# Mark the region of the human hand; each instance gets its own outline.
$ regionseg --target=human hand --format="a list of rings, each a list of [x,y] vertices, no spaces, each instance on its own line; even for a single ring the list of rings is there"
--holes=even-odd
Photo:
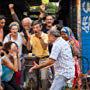
[[[15,4],[9,4],[9,9],[13,9],[14,5]]]
[[[23,38],[24,37],[24,33],[22,32],[20,32],[20,34]]]
[[[0,84],[0,90],[3,90],[3,88]]]
[[[41,39],[41,32],[35,32],[35,36],[40,39]]]
[[[45,4],[41,4],[43,5],[40,5],[40,10],[44,12],[46,7],[45,8]]]
[[[13,35],[13,33],[10,32],[9,35],[11,38]]]
[[[26,32],[28,39],[28,41],[30,41],[31,35],[30,33]]]
[[[28,41],[30,41],[31,36],[29,34],[28,37]]]
[[[36,68],[37,70],[39,65],[34,61],[33,64],[34,62],[34,66],[29,69],[29,72],[32,73]]]
[[[74,41],[72,40],[70,40],[70,43],[73,47],[74,45]]]

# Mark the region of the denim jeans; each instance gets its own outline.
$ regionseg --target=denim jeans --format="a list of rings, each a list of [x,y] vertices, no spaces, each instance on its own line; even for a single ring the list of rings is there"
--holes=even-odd
[[[63,77],[65,76],[58,75],[60,76],[55,76],[55,78],[54,79],[51,87],[50,90],[63,90],[66,85],[67,78]]]

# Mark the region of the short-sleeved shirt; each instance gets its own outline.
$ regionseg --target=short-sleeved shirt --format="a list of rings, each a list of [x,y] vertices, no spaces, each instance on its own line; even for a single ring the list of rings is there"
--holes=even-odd
[[[13,40],[10,35],[10,34],[7,35],[4,40],[3,43],[5,43],[9,41],[15,42],[18,46],[20,52],[19,53],[20,57],[22,54],[22,42],[23,44],[22,40],[23,42],[22,37],[20,34],[21,33],[18,33],[18,37],[17,40]]]
[[[11,80],[13,76],[14,72],[14,71],[7,67],[8,66],[2,65],[2,73],[1,80],[7,82]],[[5,59],[9,61],[10,61],[8,57],[4,56],[3,56],[2,60]]]
[[[32,36],[31,34],[31,38],[30,43],[32,47],[32,53],[39,57],[43,57],[48,55],[49,53],[48,52],[48,48],[45,50],[43,49],[39,38],[36,37],[34,33]],[[41,36],[45,43],[48,43],[48,35],[42,32],[42,35]]]
[[[60,37],[61,38],[57,38],[57,39],[53,44],[52,50],[49,58],[51,58],[55,60],[54,66],[55,70],[55,76],[60,75],[61,75],[69,79],[74,77],[75,72],[74,63],[74,62],[71,49],[69,44],[63,39]]]

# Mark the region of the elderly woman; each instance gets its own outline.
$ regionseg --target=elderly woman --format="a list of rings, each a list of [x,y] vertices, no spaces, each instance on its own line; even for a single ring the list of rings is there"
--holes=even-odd
[[[80,69],[79,61],[78,56],[80,53],[80,47],[79,42],[75,39],[74,34],[73,34],[71,29],[68,27],[63,27],[61,30],[61,35],[63,39],[67,41],[70,45],[72,50],[73,55],[75,64],[75,76],[73,84],[73,88],[76,83],[77,81],[77,79],[79,76],[81,72]],[[80,90],[81,81],[79,79],[78,81],[78,86],[79,90]]]
[[[21,71],[21,65],[22,51],[22,46],[24,43],[24,45],[28,47],[26,48],[31,48],[29,46],[29,42],[26,42],[25,38],[21,36],[22,35],[18,32],[19,28],[19,24],[16,22],[12,22],[9,26],[10,33],[4,38],[4,42],[2,43],[5,43],[9,41],[13,41],[14,42],[18,45],[18,50],[19,48],[18,52],[19,50],[18,57],[20,58],[18,64],[19,71]],[[20,84],[20,76],[21,78],[20,74],[22,73],[19,73],[21,72],[16,73],[17,80],[16,78],[18,84]]]
[[[3,43],[10,41],[12,41],[16,43],[17,43],[17,44],[19,48],[19,54],[21,58],[22,52],[22,46],[23,44],[29,48],[29,47],[28,43],[30,42],[26,42],[26,39],[25,41],[24,36],[23,38],[19,32],[18,33],[19,28],[19,24],[16,22],[12,22],[9,26],[10,33],[4,38],[4,42]]]
[[[19,53],[21,57],[22,53],[22,38],[18,31],[19,29],[18,24],[16,23],[11,23],[9,26],[10,33],[6,36],[5,37],[3,43],[5,43],[9,41],[13,41],[13,42],[17,43],[17,44],[19,48]]]

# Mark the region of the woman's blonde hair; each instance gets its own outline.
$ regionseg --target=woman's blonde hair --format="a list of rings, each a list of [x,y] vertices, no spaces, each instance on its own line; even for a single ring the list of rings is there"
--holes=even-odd
[[[19,23],[15,21],[13,22],[11,22],[9,26],[9,28],[10,30],[12,26],[17,26],[19,31],[20,28]]]

